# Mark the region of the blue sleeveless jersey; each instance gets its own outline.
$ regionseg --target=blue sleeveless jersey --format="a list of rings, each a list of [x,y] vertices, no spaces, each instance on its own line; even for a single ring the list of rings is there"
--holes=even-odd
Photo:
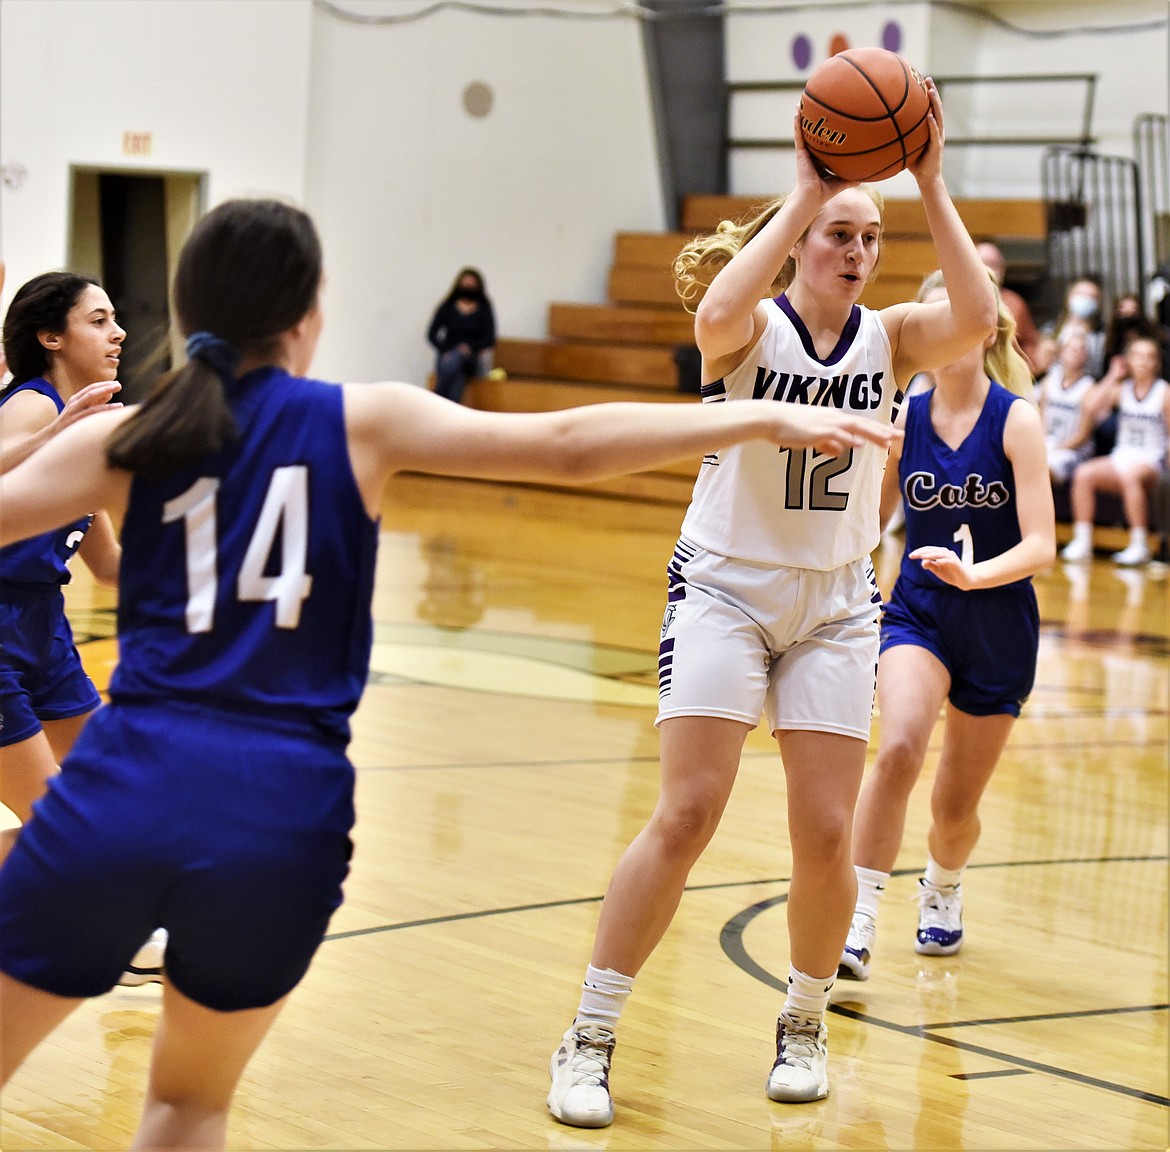
[[[371,602],[378,524],[367,515],[349,462],[341,386],[296,377],[268,366],[246,375],[228,393],[240,434],[228,448],[162,480],[133,479],[122,535],[124,553],[118,611],[120,658],[108,691],[112,702],[186,701],[225,711],[250,713],[348,740],[349,720],[364,688],[372,639]]]
[[[79,547],[93,519],[89,516],[74,522],[65,527],[0,548],[0,581],[57,585],[67,584],[72,577],[67,564]],[[47,396],[54,404],[59,414],[64,409],[64,403],[53,385],[43,378],[37,377],[13,387],[0,401],[0,406],[21,391],[32,391]]]
[[[945,546],[975,563],[999,555],[1021,541],[1013,469],[1003,449],[1004,428],[1010,406],[1020,398],[992,380],[982,413],[959,448],[952,450],[933,429],[930,410],[933,389],[909,398],[899,474],[906,524],[906,541],[899,579],[922,587],[950,587],[908,555],[922,546]]]

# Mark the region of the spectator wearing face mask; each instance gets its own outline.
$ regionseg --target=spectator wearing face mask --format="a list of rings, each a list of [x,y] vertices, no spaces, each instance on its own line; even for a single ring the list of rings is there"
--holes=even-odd
[[[469,377],[486,374],[492,368],[492,355],[496,338],[496,328],[493,308],[485,290],[483,277],[476,268],[466,267],[458,274],[449,293],[436,309],[428,329],[428,340],[437,351],[435,393],[460,403]]]
[[[1078,328],[1086,334],[1087,354],[1085,370],[1096,379],[1100,379],[1104,374],[1107,361],[1105,354],[1105,336],[1101,306],[1101,284],[1093,276],[1085,276],[1070,282],[1066,294],[1064,308],[1053,325],[1052,333],[1059,340],[1067,330]]]

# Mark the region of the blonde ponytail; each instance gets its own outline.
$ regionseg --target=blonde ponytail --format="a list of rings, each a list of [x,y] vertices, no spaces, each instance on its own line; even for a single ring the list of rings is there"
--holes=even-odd
[[[995,275],[988,269],[988,275],[995,287],[998,315],[994,342],[984,355],[984,369],[987,375],[1016,395],[1034,402],[1034,388],[1031,370],[1019,347],[1016,335],[1017,326],[1014,318],[1002,300]],[[942,270],[935,270],[924,279],[917,294],[917,301],[922,302],[934,290],[946,287]]]

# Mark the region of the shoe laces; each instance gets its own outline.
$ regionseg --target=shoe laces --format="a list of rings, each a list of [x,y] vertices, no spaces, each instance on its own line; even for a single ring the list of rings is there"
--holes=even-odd
[[[919,903],[921,923],[926,926],[946,927],[955,917],[954,906],[960,896],[960,886],[941,888],[921,883],[915,897]]]
[[[796,1028],[788,1024],[781,1019],[778,1023],[778,1061],[790,1066],[797,1066],[811,1070],[813,1060],[820,1055],[820,1027],[806,1028]]]
[[[569,1061],[570,1070],[575,1084],[605,1086],[616,1039],[611,1033],[581,1029],[574,1030],[575,1042],[575,1049]]]

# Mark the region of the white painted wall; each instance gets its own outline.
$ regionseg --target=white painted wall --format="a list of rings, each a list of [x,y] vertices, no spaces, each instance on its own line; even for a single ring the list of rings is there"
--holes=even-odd
[[[1099,153],[1136,159],[1133,142],[1134,119],[1141,113],[1168,113],[1168,28],[1106,34],[1088,30],[1098,26],[1167,20],[1168,8],[1165,0],[1111,0],[1107,3],[1056,3],[1048,0],[1008,3],[1000,1],[986,4],[991,13],[1022,29],[1042,33],[1062,30],[1070,34],[1037,39],[984,22],[976,42],[971,70],[978,74],[1067,73],[1097,73],[1091,130]],[[985,87],[975,99],[971,130],[980,135],[1008,129],[1026,135],[1047,130],[1075,135],[1081,128],[1084,86],[1069,83],[1047,89],[1033,85]],[[1041,150],[1015,149],[986,149],[969,155],[965,179],[979,188],[978,196],[1036,196]]]
[[[878,45],[885,22],[895,19],[904,33],[900,52],[925,73],[941,76],[976,76],[1090,72],[1099,74],[1092,128],[1101,152],[1133,158],[1132,131],[1134,118],[1142,112],[1167,112],[1167,0],[967,0],[968,5],[1019,29],[1007,28],[974,12],[925,3],[865,4],[852,0],[823,0],[818,6],[788,0],[789,11],[777,7],[777,0],[739,0],[726,22],[729,80],[803,80],[826,57],[833,34],[847,35],[851,46]],[[1063,85],[1047,90],[1029,84],[948,90],[946,129],[950,136],[1074,134],[1080,132],[1083,85]],[[955,196],[1039,197],[1041,148],[1013,147],[956,147],[947,154],[946,176]],[[744,194],[776,193],[790,186],[793,173],[791,152],[742,152],[732,158],[732,191]],[[757,98],[740,125],[758,133],[776,135],[789,128],[799,91],[782,97]],[[792,61],[792,38],[803,33],[813,42],[814,54],[808,69],[798,69]],[[1161,28],[1104,34],[1089,30],[1064,35],[1073,28],[1160,22]],[[882,185],[888,196],[914,196],[913,179],[904,174]]]
[[[253,192],[303,197],[311,8],[305,0],[5,0],[0,6],[0,164],[23,166],[28,175],[20,189],[0,188],[0,249],[8,269],[3,302],[29,277],[67,262],[70,166],[92,166],[136,172],[206,171],[209,204],[234,194]],[[123,132],[151,132],[153,149],[147,158],[123,154]]]
[[[504,336],[544,337],[549,301],[603,301],[616,231],[661,229],[665,224],[639,21],[629,18],[580,20],[533,14],[495,16],[447,10],[417,22],[355,26],[318,9],[314,11],[307,203],[322,231],[328,266],[327,321],[317,367],[348,379],[425,378],[434,357],[424,335],[432,313],[463,265],[481,268]],[[421,0],[341,0],[349,11],[396,16],[430,6]],[[461,94],[473,80],[485,83],[495,92],[491,113],[476,119],[464,110]],[[590,11],[613,10],[609,1],[577,0],[576,5],[539,5]],[[511,0],[515,10],[535,6]]]
[[[905,34],[900,53],[925,72],[929,51],[930,5],[927,0],[896,6],[877,5],[859,6],[838,0],[839,10],[834,11],[834,0],[825,0],[817,7],[806,5],[784,13],[770,0],[748,0],[737,4],[725,21],[726,69],[729,83],[790,82],[793,89],[775,93],[735,95],[732,100],[732,138],[765,137],[791,139],[801,89],[813,69],[830,56],[830,39],[836,34],[846,34],[852,47],[880,45],[882,28],[892,18],[896,18]],[[792,186],[796,174],[792,150],[743,150],[732,152],[729,165],[730,191],[746,195],[778,195]],[[890,196],[914,196],[917,190],[912,177],[901,175],[883,183],[883,192]],[[808,67],[799,69],[792,56],[793,39],[803,33],[813,46]]]
[[[562,19],[531,14],[491,16],[448,10],[422,20],[378,26],[347,23],[302,0],[5,0],[0,7],[0,164],[21,164],[29,175],[20,190],[0,189],[0,250],[8,268],[4,305],[20,282],[67,261],[69,165],[91,165],[135,171],[192,170],[208,172],[208,207],[236,193],[274,194],[302,202],[318,221],[326,251],[328,321],[316,367],[323,376],[424,380],[433,359],[424,334],[432,311],[464,263],[482,267],[505,335],[544,336],[550,300],[603,300],[616,230],[659,229],[665,224],[639,21]],[[428,0],[341,0],[349,12],[400,17],[432,6]],[[461,102],[465,86],[478,79],[494,89],[493,111],[481,120],[469,116]],[[152,156],[136,160],[121,153],[124,131],[152,132]],[[578,13],[612,10],[610,0],[573,0]],[[529,0],[495,0],[493,7],[533,8]]]
[[[432,361],[423,333],[431,311],[464,262],[482,267],[505,335],[542,337],[550,300],[602,301],[615,231],[661,228],[664,218],[639,21],[628,14],[582,20],[549,15],[551,9],[583,15],[620,11],[616,0],[492,0],[496,15],[451,8],[409,23],[346,24],[308,0],[4,0],[0,4],[0,165],[23,165],[28,177],[18,190],[0,186],[0,251],[9,267],[2,307],[18,284],[67,258],[69,165],[208,173],[208,205],[241,192],[282,195],[304,203],[319,222],[326,250],[328,322],[316,369],[330,377],[423,379]],[[905,38],[902,51],[924,71],[1099,71],[1097,123],[1103,150],[1128,155],[1133,115],[1167,109],[1166,34],[1087,35],[1036,41],[923,1],[887,5],[828,0],[772,14],[745,13],[739,0],[726,22],[730,79],[797,79],[789,44],[796,29],[811,34],[818,63],[833,32],[845,32],[856,43],[877,43],[885,20],[897,17]],[[992,13],[1035,29],[1166,18],[1165,0],[983,2]],[[1002,162],[948,161],[955,195],[1038,195],[1036,164],[1007,149]],[[791,177],[774,158],[733,165],[734,192],[772,192],[788,186]],[[427,0],[336,0],[345,10],[374,17],[407,16],[434,6]],[[477,120],[465,112],[461,94],[471,80],[490,84],[495,97],[491,115]],[[771,132],[790,131],[793,106],[749,109]],[[151,132],[154,151],[145,159],[122,155],[125,131]],[[973,101],[968,128],[980,129],[1003,115],[996,105]],[[901,176],[885,185],[888,195],[913,195],[913,180]]]

